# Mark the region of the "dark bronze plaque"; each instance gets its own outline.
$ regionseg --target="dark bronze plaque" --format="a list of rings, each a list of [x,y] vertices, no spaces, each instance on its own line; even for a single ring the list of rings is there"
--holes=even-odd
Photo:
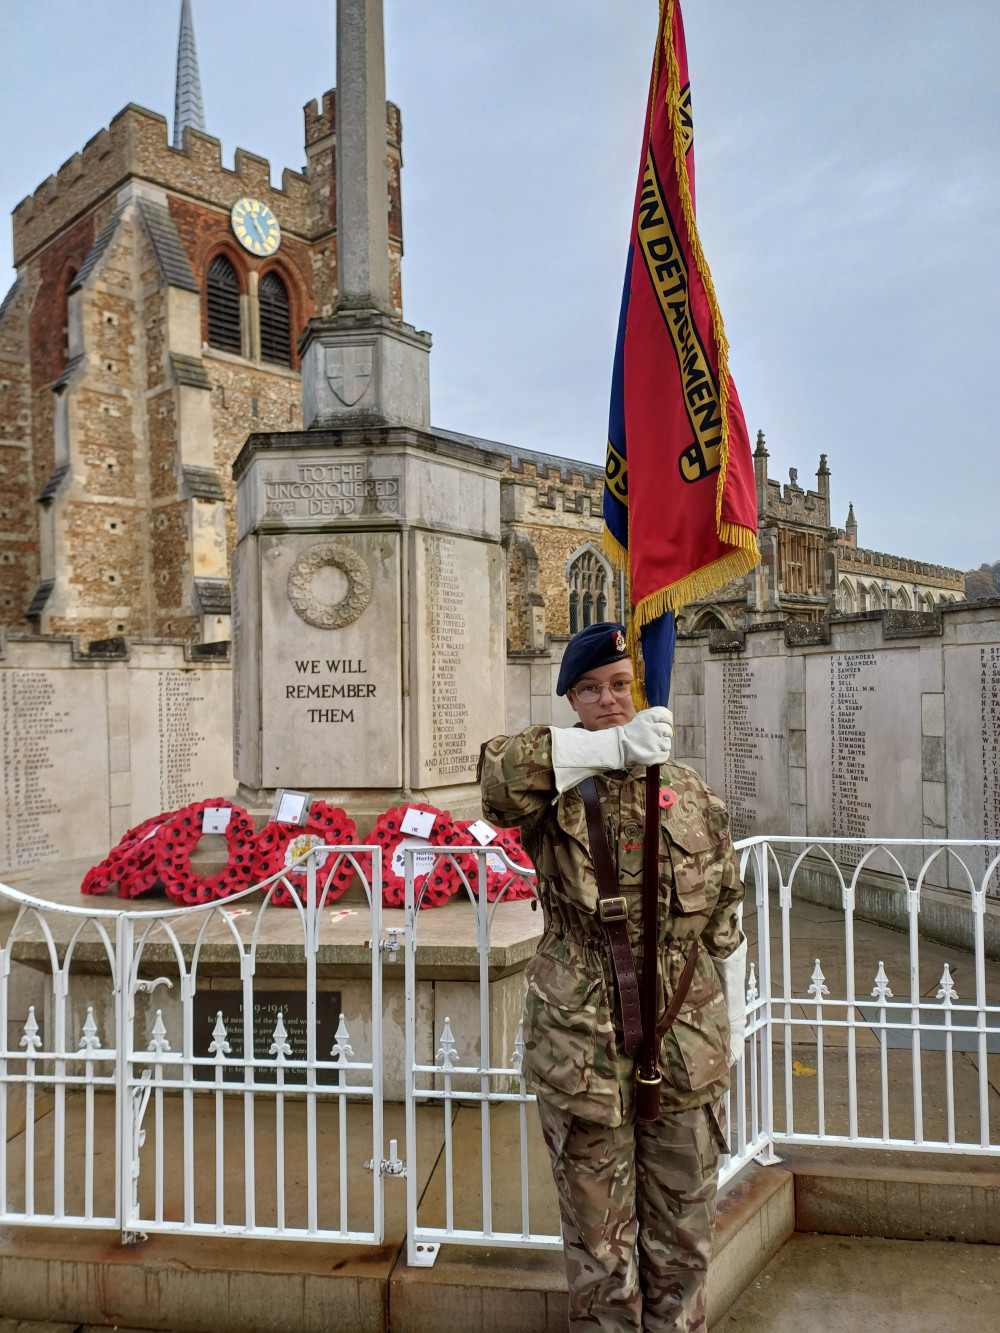
[[[281,1013],[291,1051],[286,1060],[305,1060],[307,1055],[307,1028],[306,995],[303,990],[260,991],[254,995],[253,1054],[257,1060],[268,1060],[268,1067],[256,1066],[255,1082],[275,1084],[276,1080],[275,1055],[271,1053],[277,1019]],[[200,1057],[215,1057],[210,1048],[218,1016],[221,1012],[230,1049],[226,1054],[227,1061],[242,1061],[244,1029],[242,991],[195,992],[194,1003],[194,1055]],[[341,992],[318,992],[316,998],[316,1059],[331,1060],[341,1011]],[[298,1085],[306,1083],[305,1070],[285,1066],[285,1083]],[[216,1070],[209,1066],[195,1066],[194,1077],[214,1082]],[[244,1074],[242,1065],[225,1069],[224,1081],[242,1081]],[[316,1083],[329,1084],[337,1081],[336,1070],[317,1071]]]

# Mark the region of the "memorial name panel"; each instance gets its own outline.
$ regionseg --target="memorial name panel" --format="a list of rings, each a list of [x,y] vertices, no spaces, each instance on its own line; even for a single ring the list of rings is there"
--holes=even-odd
[[[705,666],[705,709],[708,783],[727,801],[734,840],[759,834],[788,832],[788,753],[786,663],[781,658],[742,658],[730,661],[708,661]]]
[[[107,727],[107,695],[102,671],[2,669],[0,679],[0,867],[27,867],[40,861],[106,854],[109,838],[109,769]]]
[[[231,680],[229,671],[146,668],[130,672],[130,750],[132,823],[211,797],[231,795],[233,788]]]
[[[265,787],[285,786],[306,789],[400,786],[402,779],[399,575],[399,537],[394,533],[338,533],[260,537],[262,593],[261,665],[262,699],[262,782]]]
[[[414,786],[437,785],[474,781],[481,743],[504,728],[502,641],[497,643],[496,622],[504,616],[499,600],[499,571],[496,547],[465,539],[417,533],[415,547],[415,654],[420,658],[415,716],[417,736]]]
[[[883,650],[809,655],[806,662],[807,789],[810,833],[846,839],[877,837],[921,838],[922,830],[921,704],[919,674],[919,650]],[[865,849],[849,846],[842,857],[849,864],[857,861]]]
[[[948,788],[948,837],[989,840],[1000,839],[1000,644],[972,644],[945,647],[946,773]],[[991,852],[962,853],[979,881],[990,859],[998,853],[996,849]],[[992,896],[1000,896],[1000,873],[993,872],[988,888]],[[952,872],[952,883],[967,888],[968,881]]]

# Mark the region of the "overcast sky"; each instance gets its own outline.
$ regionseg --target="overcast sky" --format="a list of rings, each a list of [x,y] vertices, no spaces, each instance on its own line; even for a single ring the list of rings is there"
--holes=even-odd
[[[1000,557],[995,401],[1000,347],[1000,3],[985,0],[686,0],[684,7],[693,96],[699,223],[731,343],[731,363],[751,432],[766,431],[772,477],[795,465],[808,485],[823,451],[829,456],[836,523],[854,500],[862,545],[964,569]],[[432,411],[435,424],[526,447],[603,461],[610,365],[656,19],[656,0],[386,0],[387,92],[403,109],[404,315],[432,333]],[[0,0],[0,202],[6,214],[131,100],[171,116],[179,0]],[[273,181],[304,162],[301,106],[334,84],[334,0],[193,0],[208,132],[220,137],[227,165],[238,145],[271,159]],[[5,225],[0,270],[10,280],[10,224]]]

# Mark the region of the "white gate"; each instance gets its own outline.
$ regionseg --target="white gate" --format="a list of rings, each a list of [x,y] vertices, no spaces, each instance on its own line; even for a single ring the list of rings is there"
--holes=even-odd
[[[382,938],[381,848],[312,849],[294,865],[306,872],[304,900],[289,887],[285,871],[241,894],[202,906],[123,911],[48,903],[3,886],[0,897],[9,927],[0,924],[0,1216],[3,1223],[120,1228],[125,1239],[160,1231],[371,1242],[383,1240],[383,1148],[382,1025],[382,955],[387,944]],[[358,982],[350,1006],[324,977],[323,954],[347,914],[361,917],[371,983]],[[365,906],[346,910],[330,897],[331,880],[340,865],[351,864],[364,888]],[[293,906],[277,908],[271,900],[284,885]]]

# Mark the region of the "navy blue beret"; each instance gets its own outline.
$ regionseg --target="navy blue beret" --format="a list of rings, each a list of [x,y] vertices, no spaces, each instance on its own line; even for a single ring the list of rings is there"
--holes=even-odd
[[[628,660],[628,653],[626,648],[624,625],[612,622],[601,622],[590,625],[578,632],[569,642],[562,658],[556,693],[563,697],[585,673],[613,662]]]

